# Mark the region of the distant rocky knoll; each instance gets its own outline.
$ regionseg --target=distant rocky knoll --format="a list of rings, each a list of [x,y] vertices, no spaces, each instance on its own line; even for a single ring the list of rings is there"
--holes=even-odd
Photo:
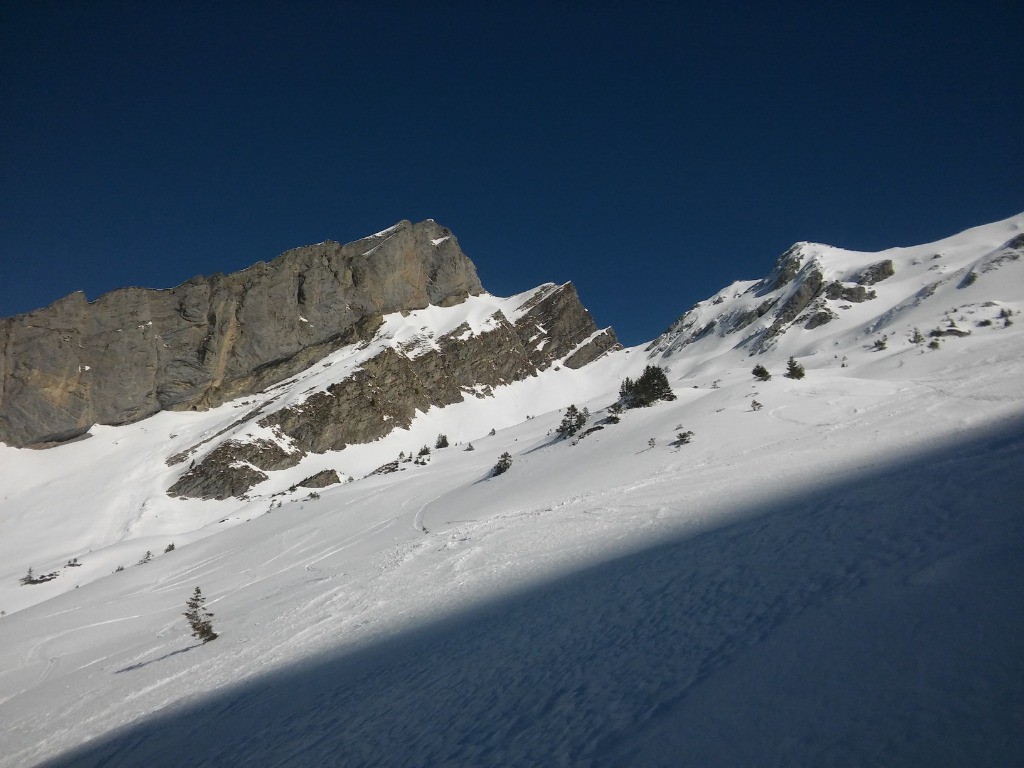
[[[711,335],[722,337],[736,334],[739,338],[737,345],[747,348],[751,355],[772,349],[777,338],[791,327],[798,326],[810,330],[828,323],[838,317],[832,306],[844,303],[859,303],[876,298],[876,293],[869,287],[894,275],[894,263],[888,259],[875,262],[842,280],[826,280],[819,259],[807,256],[808,244],[797,243],[779,257],[772,272],[765,278],[750,285],[740,294],[719,297],[711,302],[698,303],[678,319],[646,349],[652,352],[671,353]],[[712,311],[721,304],[722,311]]]
[[[803,242],[795,244],[779,257],[771,273],[761,280],[737,282],[719,292],[714,298],[694,304],[646,349],[653,355],[671,356],[690,346],[729,339],[732,347],[755,355],[771,351],[789,331],[811,331],[839,319],[845,311],[888,294],[864,329],[868,334],[884,330],[893,317],[910,307],[919,305],[949,283],[959,291],[981,281],[985,284],[1000,279],[990,273],[1024,259],[1024,234],[1019,233],[1019,216],[978,229],[977,242],[973,243],[966,232],[937,242],[876,253],[849,251],[821,244]]]
[[[163,409],[203,409],[262,389],[300,371],[333,350],[366,335],[384,313],[457,303],[483,291],[474,267],[449,230],[430,220],[414,224],[404,221],[381,233],[343,246],[332,241],[291,250],[273,260],[226,276],[197,277],[168,291],[125,287],[88,302],[83,292],[74,293],[45,308],[0,320],[0,441],[16,446],[41,446],[78,437],[96,423],[114,425],[141,420]]]

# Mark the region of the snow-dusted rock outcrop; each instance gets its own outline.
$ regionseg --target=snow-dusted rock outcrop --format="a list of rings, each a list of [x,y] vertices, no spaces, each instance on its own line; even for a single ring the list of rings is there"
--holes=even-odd
[[[897,320],[947,286],[960,290],[971,286],[983,276],[1020,259],[1024,251],[1024,236],[1019,234],[1019,216],[1000,222],[978,227],[934,243],[873,253],[852,251],[806,241],[794,245],[779,257],[772,272],[762,280],[737,282],[687,311],[647,348],[654,356],[694,355],[737,348],[753,355],[773,351],[785,337],[787,347],[800,354],[801,348],[813,349],[823,326],[829,325],[828,333],[833,336],[839,328],[849,334],[883,332]],[[953,301],[935,303],[939,314],[968,300],[991,300],[999,298],[990,286],[977,288]]]
[[[286,390],[302,392],[283,405],[271,391],[268,407],[254,410],[249,419],[263,435],[224,441],[211,451],[205,442],[170,458],[172,464],[197,456],[199,460],[169,488],[170,495],[197,498],[225,498],[241,495],[268,477],[264,472],[293,466],[306,454],[343,450],[347,445],[373,442],[398,428],[407,429],[418,413],[464,401],[468,397],[485,397],[497,388],[533,376],[557,363],[576,369],[619,346],[612,328],[598,330],[571,283],[558,286],[549,284],[508,300],[485,296],[470,299],[458,306],[385,317],[363,340],[341,349],[327,359],[323,380],[306,387],[301,376],[287,383]]]

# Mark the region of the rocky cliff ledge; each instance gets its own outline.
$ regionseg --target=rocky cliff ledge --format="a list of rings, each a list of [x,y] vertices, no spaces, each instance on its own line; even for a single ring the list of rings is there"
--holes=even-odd
[[[301,370],[334,349],[365,333],[364,328],[385,313],[456,303],[483,292],[474,267],[449,230],[430,220],[415,224],[404,221],[380,233],[344,246],[332,241],[291,250],[268,263],[261,262],[234,274],[197,277],[169,291],[125,287],[88,302],[82,292],[70,295],[43,309],[0,320],[0,441],[16,446],[43,445],[82,436],[92,424],[120,424],[139,420],[164,409],[201,409],[262,389]]]
[[[398,428],[408,428],[418,412],[454,404],[468,397],[487,397],[495,388],[525,379],[557,364],[577,369],[619,346],[612,328],[598,329],[588,311],[582,306],[573,284],[539,286],[510,316],[496,310],[476,333],[466,322],[437,337],[409,339],[404,346],[386,346],[358,364],[358,369],[296,403],[263,415],[259,408],[238,422],[257,425],[261,434],[273,434],[274,440],[216,437],[224,440],[211,450],[207,440],[167,459],[172,466],[193,459],[190,466],[168,490],[169,495],[189,498],[218,499],[242,496],[269,477],[267,473],[297,465],[307,454],[342,450],[348,445],[375,441]],[[383,341],[379,330],[364,325],[366,336],[338,354],[356,354],[360,348]]]

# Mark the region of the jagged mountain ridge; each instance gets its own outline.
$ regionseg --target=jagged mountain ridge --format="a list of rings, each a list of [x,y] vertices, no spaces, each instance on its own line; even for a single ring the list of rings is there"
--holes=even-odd
[[[267,322],[312,334],[313,343],[228,381],[210,382],[197,398],[177,407],[206,408],[231,394],[247,409],[240,417],[167,456],[167,463],[179,473],[165,488],[171,496],[202,499],[242,498],[274,473],[301,465],[308,455],[340,451],[349,445],[376,441],[397,429],[408,430],[418,414],[484,395],[558,364],[575,369],[619,347],[611,328],[599,331],[571,285],[547,285],[508,300],[483,295],[473,266],[448,230],[430,220],[416,225],[405,222],[344,247],[331,242],[290,251],[268,265],[258,265],[228,278],[199,278],[169,291],[126,289],[93,302],[101,307],[115,299],[177,297],[198,281],[243,285],[239,306],[251,295],[278,294],[290,286],[294,301],[282,303]],[[944,286],[963,292],[982,276],[1020,259],[1022,242],[1019,216],[930,244],[873,254],[854,252],[814,243],[797,243],[780,256],[770,274],[757,281],[738,282],[690,309],[645,350],[652,359],[687,364],[694,372],[729,348],[749,355],[769,353],[779,345],[799,355],[850,342],[868,332],[882,332],[907,306],[916,306]],[[307,293],[305,286],[325,276],[302,271],[312,263],[334,270],[344,262],[346,276],[327,287],[350,283],[361,290],[362,315],[338,332],[338,322],[318,332],[317,326],[353,303],[341,290],[336,296],[322,286]],[[10,320],[31,327],[60,303]],[[241,359],[225,333],[218,342],[222,359]],[[387,315],[375,311],[395,303],[423,305]],[[399,261],[419,277],[384,274]],[[7,370],[32,370],[30,362],[8,360]],[[424,278],[424,264],[432,264],[433,279]],[[311,474],[338,470],[314,465]],[[445,271],[456,276],[449,281],[435,277]]]
[[[569,369],[578,369],[619,346],[612,329],[597,329],[570,282],[559,286],[548,284],[505,301],[487,295],[468,298],[460,304],[386,316],[360,340],[338,350],[316,367],[323,375],[305,373],[285,382],[253,400],[252,412],[215,437],[221,441],[205,440],[169,458],[172,465],[192,458],[193,464],[167,491],[174,496],[223,499],[246,494],[253,486],[268,480],[267,472],[295,467],[309,454],[343,450],[351,443],[370,443],[398,429],[409,429],[416,414],[461,402],[467,397],[487,398],[495,389],[535,375],[557,363]]]
[[[68,440],[86,433],[92,424],[128,424],[165,409],[204,409],[262,389],[302,370],[330,352],[356,338],[385,313],[454,303],[483,292],[473,264],[462,252],[453,233],[430,219],[414,225],[406,221],[345,246],[332,241],[294,249],[267,263],[260,262],[235,274],[197,277],[169,290],[122,288],[88,302],[80,291],[39,310],[0,320],[0,442],[21,446]]]

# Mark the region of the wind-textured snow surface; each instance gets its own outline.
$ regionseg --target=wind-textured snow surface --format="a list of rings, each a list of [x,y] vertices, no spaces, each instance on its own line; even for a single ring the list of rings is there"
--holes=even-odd
[[[231,404],[205,414],[165,413],[133,426],[94,429],[91,439],[43,452],[0,450],[0,712],[0,765],[695,765],[1024,765],[1024,504],[1024,319],[1024,262],[1009,258],[971,282],[957,274],[1020,232],[1024,216],[959,235],[958,246],[886,252],[897,273],[875,287],[879,295],[815,331],[787,330],[768,353],[751,357],[730,338],[615,352],[576,372],[556,365],[536,377],[425,415],[377,443],[305,459],[288,483],[328,466],[355,478],[444,432],[453,445],[433,452],[429,463],[320,490],[273,497],[259,486],[250,501],[201,502],[168,499],[162,492],[184,468],[165,465],[166,456],[222,429],[254,404]],[[601,423],[624,375],[635,377],[652,361],[666,367],[677,398]],[[410,328],[423,343],[466,320],[477,333],[491,312],[481,303],[449,315],[434,307],[385,333],[412,351]],[[205,593],[219,639],[198,646],[180,613],[196,585]],[[579,440],[556,440],[553,431],[570,401],[590,409],[596,431]],[[357,364],[344,355],[266,396],[286,400],[329,383],[329,371]],[[857,269],[881,258],[814,247],[825,272]],[[950,322],[971,335],[942,337],[939,350],[909,341],[911,330],[947,329]],[[28,565],[59,578],[35,586],[16,583]],[[808,369],[799,382],[782,376],[791,353]],[[490,469],[504,450],[514,457],[510,471],[494,478]],[[921,294],[937,262],[952,278]],[[481,299],[512,313],[523,297]],[[756,362],[774,373],[766,383],[749,375]],[[695,433],[689,445],[670,444],[686,429]],[[924,251],[946,254],[924,265]],[[887,348],[872,346],[884,328]]]

